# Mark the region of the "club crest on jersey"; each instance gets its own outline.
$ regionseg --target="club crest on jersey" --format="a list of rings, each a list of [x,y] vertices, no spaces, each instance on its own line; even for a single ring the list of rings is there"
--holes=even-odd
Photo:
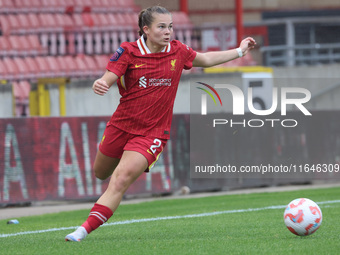
[[[118,60],[125,50],[121,47],[120,46],[110,59],[110,61],[116,61]]]
[[[170,64],[171,62],[171,69],[169,70],[174,71],[175,71],[176,59],[172,59],[174,60],[171,60]]]

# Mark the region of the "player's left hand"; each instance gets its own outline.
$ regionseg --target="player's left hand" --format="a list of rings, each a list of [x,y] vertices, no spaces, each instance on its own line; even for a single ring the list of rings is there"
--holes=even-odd
[[[243,55],[244,56],[251,50],[255,47],[256,43],[256,42],[252,37],[248,37],[244,39],[243,39],[240,44],[239,48],[241,48]]]

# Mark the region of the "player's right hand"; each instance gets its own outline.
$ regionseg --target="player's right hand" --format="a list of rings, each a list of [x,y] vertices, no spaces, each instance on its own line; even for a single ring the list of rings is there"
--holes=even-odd
[[[93,84],[92,88],[94,92],[95,93],[102,96],[106,94],[108,92],[109,88],[109,87],[106,81],[102,79],[97,79]]]

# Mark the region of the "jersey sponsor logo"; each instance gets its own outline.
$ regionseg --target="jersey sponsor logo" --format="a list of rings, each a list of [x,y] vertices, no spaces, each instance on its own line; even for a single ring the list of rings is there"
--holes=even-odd
[[[120,46],[110,59],[110,61],[116,61],[118,60],[125,50],[121,47]]]
[[[148,85],[151,86],[171,86],[171,79],[149,79]]]
[[[169,70],[174,71],[175,71],[175,67],[177,59],[172,59],[174,60],[171,60],[170,64],[171,62],[171,69]]]
[[[144,76],[143,75],[140,79],[139,77],[139,87],[144,88],[148,87],[149,86],[171,86],[171,79],[156,79],[154,78],[148,79]]]
[[[141,87],[146,88],[147,86],[147,80],[143,75],[139,80],[139,87]]]
[[[138,68],[144,66],[146,64],[141,64],[139,65],[135,64],[135,68]]]

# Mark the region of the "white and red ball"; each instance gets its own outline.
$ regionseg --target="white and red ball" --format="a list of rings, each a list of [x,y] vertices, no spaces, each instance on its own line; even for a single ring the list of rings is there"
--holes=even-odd
[[[313,234],[320,226],[322,222],[322,214],[321,210],[317,204],[311,200],[306,198],[299,198],[290,202],[286,207],[284,214],[284,220],[285,224],[289,230],[291,232],[296,235],[301,236],[305,236]]]

